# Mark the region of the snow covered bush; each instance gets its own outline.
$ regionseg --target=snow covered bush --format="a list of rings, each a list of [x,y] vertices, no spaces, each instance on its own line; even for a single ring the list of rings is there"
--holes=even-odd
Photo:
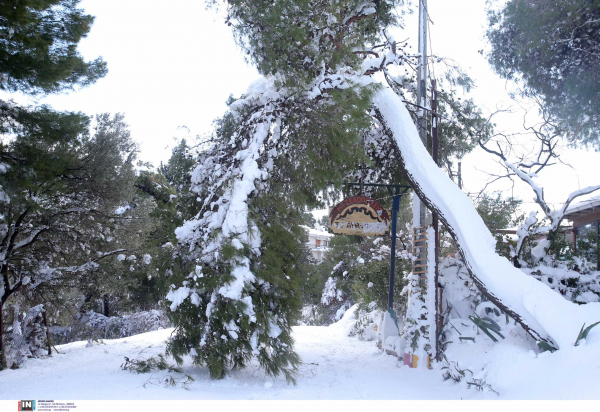
[[[320,311],[320,307],[317,305],[304,305],[301,312],[301,316],[298,324],[302,326],[306,325],[307,326],[319,326],[323,325],[323,320],[322,315]]]
[[[126,337],[170,327],[171,325],[164,311],[156,310],[134,313],[129,315],[109,317],[103,315],[92,311],[84,313],[80,319],[75,323],[67,326],[51,326],[50,331],[53,344],[62,344],[70,342],[83,340],[114,339]]]
[[[459,257],[445,256],[439,264],[439,282],[442,287],[442,298],[444,311],[455,317],[467,319],[469,315],[473,314],[476,308],[483,300],[483,296],[470,276],[463,260]]]
[[[14,369],[18,368],[25,362],[27,358],[36,358],[48,354],[48,347],[46,331],[46,326],[43,317],[44,305],[40,304],[29,309],[27,312],[21,313],[18,305],[12,306],[13,318],[12,326],[7,328],[5,347],[6,353],[6,367]]]
[[[319,309],[322,321],[325,326],[340,320],[345,312],[354,304],[354,300],[347,289],[347,285],[344,278],[348,275],[348,271],[344,270],[347,266],[340,264],[335,267],[331,277],[329,277],[323,289]]]
[[[594,271],[583,273],[569,269],[566,265],[560,265],[557,267],[552,267],[544,265],[538,265],[531,268],[520,268],[523,272],[528,274],[562,295],[567,299],[574,302],[582,304],[593,302],[598,302],[600,299],[600,272]]]
[[[590,248],[586,241],[578,242],[578,250],[574,253],[572,245],[567,239],[564,231],[559,231],[550,234],[546,238],[541,236],[535,239],[529,235],[522,240],[521,252],[518,257],[518,263],[521,270],[562,295],[566,299],[575,303],[584,304],[590,302],[598,302],[600,298],[600,271],[596,271],[595,255],[596,251],[595,244]],[[531,226],[530,230],[535,231],[541,226],[540,222]]]
[[[377,339],[379,335],[379,331],[378,328],[382,321],[383,311],[377,308],[374,302],[362,308],[359,306],[356,312],[356,322],[350,333],[350,336],[355,336],[360,340],[371,341]]]

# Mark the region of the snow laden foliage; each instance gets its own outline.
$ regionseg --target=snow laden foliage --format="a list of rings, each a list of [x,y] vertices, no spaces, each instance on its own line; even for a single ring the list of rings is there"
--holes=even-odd
[[[537,212],[531,212],[517,231],[518,239],[516,247],[512,255],[515,261],[517,261],[522,251],[525,241],[528,237],[548,233],[547,238],[551,241],[555,241],[558,236],[561,224],[569,207],[575,199],[595,192],[600,190],[600,185],[592,186],[577,190],[569,194],[563,206],[555,210],[550,207],[545,198],[543,189],[533,180],[538,176],[534,173],[527,173],[523,168],[522,164],[516,165],[507,161],[503,154],[503,162],[507,169],[511,171],[530,186],[535,195],[533,199],[543,211],[546,219],[550,223],[547,225],[538,224]],[[541,245],[536,257],[540,257],[545,254]]]
[[[303,256],[304,232],[301,226],[304,207],[318,205],[318,192],[327,187],[329,179],[336,176],[342,177],[352,158],[360,157],[359,132],[367,125],[359,114],[365,111],[371,96],[368,89],[359,93],[347,83],[348,89],[334,90],[325,98],[312,102],[305,96],[295,94],[292,90],[275,90],[274,81],[263,78],[253,84],[243,98],[232,103],[230,111],[221,121],[215,137],[219,142],[201,155],[198,165],[192,174],[192,184],[202,205],[200,213],[176,230],[178,240],[188,248],[190,271],[179,287],[174,287],[167,296],[175,325],[182,326],[170,347],[174,355],[182,354],[193,347],[197,352],[196,362],[208,365],[213,377],[222,377],[228,367],[241,367],[255,354],[268,372],[275,374],[283,372],[290,379],[299,360],[292,350],[290,330],[299,309],[301,295],[294,293],[299,284],[298,263]],[[225,356],[215,356],[214,351],[221,351],[227,346]],[[181,317],[181,312],[193,313],[189,319]],[[338,149],[342,141],[350,143],[347,148]],[[332,162],[315,162],[320,158],[332,159]],[[344,122],[343,112],[350,113]],[[198,311],[201,316],[198,329]]]
[[[200,212],[176,230],[178,241],[186,248],[188,269],[186,274],[173,279],[173,285],[167,297],[177,334],[169,345],[169,352],[178,357],[193,350],[195,363],[207,365],[213,378],[222,378],[229,368],[243,367],[255,355],[268,374],[284,373],[290,381],[300,360],[293,351],[290,329],[299,313],[301,296],[295,292],[299,283],[298,265],[304,240],[301,217],[306,207],[320,206],[330,181],[341,181],[353,171],[357,162],[367,163],[361,138],[370,127],[369,105],[375,88],[368,77],[363,78],[362,55],[351,51],[367,49],[367,42],[378,45],[382,57],[372,63],[381,68],[398,60],[387,41],[381,44],[380,32],[392,20],[387,16],[393,4],[361,2],[323,3],[310,2],[281,2],[267,7],[261,2],[229,2],[228,11],[239,39],[265,76],[253,83],[242,98],[231,103],[229,111],[217,123],[212,145],[201,154],[192,176],[192,184],[201,205]],[[303,44],[289,43],[290,36]]]
[[[321,302],[322,305],[329,305],[336,300],[340,301],[344,299],[344,294],[342,290],[337,288],[337,279],[329,277],[324,287]]]
[[[343,283],[344,274],[340,277],[338,272],[338,277],[329,277],[327,280],[323,289],[319,308],[318,309],[322,316],[322,325],[328,325],[339,321],[347,310],[355,303],[349,293],[345,292],[343,286],[337,284],[340,279]],[[331,275],[335,275],[339,270],[334,269]],[[343,272],[344,273],[348,274],[348,270]]]
[[[44,306],[40,304],[31,308],[25,312],[21,312],[19,305],[12,306],[12,323],[7,328],[5,348],[6,352],[5,356],[7,368],[16,369],[20,367],[28,358],[36,358],[48,354],[48,347],[45,322],[43,318]]]
[[[292,382],[300,360],[293,350],[290,329],[300,312],[300,296],[294,292],[298,284],[298,266],[304,239],[300,225],[305,207],[323,206],[330,180],[339,182],[357,172],[359,164],[374,161],[369,154],[387,150],[425,203],[437,212],[458,245],[474,281],[495,304],[516,319],[533,337],[559,346],[568,345],[580,324],[600,318],[598,306],[576,307],[539,282],[512,267],[509,262],[495,254],[495,242],[470,201],[434,163],[421,142],[406,106],[394,91],[376,82],[371,76],[406,60],[393,38],[386,35],[385,28],[397,22],[391,12],[398,2],[331,1],[284,1],[273,4],[262,1],[228,1],[228,20],[240,45],[263,74],[238,101],[231,102],[229,111],[219,120],[210,144],[200,156],[192,177],[193,190],[197,193],[201,211],[176,230],[178,240],[187,253],[182,274],[173,276],[169,295],[170,315],[177,332],[167,348],[177,360],[190,352],[196,364],[207,365],[213,378],[222,378],[228,369],[244,367],[253,355],[270,375],[282,373]]]
[[[427,299],[427,294],[434,293],[435,287],[435,269],[436,265],[435,242],[428,242],[428,249],[427,254],[428,258],[427,265],[428,273],[425,279],[414,273],[410,273],[409,278],[409,284],[410,294],[407,305],[406,318],[402,335],[406,342],[406,347],[412,349],[412,353],[425,352],[419,356],[424,362],[428,355],[431,360],[435,355],[435,304],[433,299]],[[434,229],[430,226],[427,230],[427,239],[435,239]]]
[[[93,283],[86,275],[97,270],[107,258],[123,252],[123,245],[118,239],[120,219],[112,213],[132,188],[135,177],[132,164],[136,155],[136,145],[131,139],[122,115],[111,116],[104,114],[96,116],[94,127],[90,127],[90,119],[78,113],[58,113],[42,107],[30,112],[17,110],[18,120],[10,124],[10,140],[5,133],[0,136],[0,160],[8,166],[0,176],[0,184],[10,201],[0,203],[0,330],[3,322],[2,309],[25,296],[46,302],[54,296],[61,296],[76,285]],[[0,335],[0,352],[4,344]],[[3,363],[0,357],[0,369]]]
[[[521,268],[522,271],[530,275],[563,296],[567,300],[583,304],[591,302],[598,302],[600,299],[600,271],[591,271],[587,273],[582,273],[567,268],[562,265],[558,265],[555,267],[542,264],[529,268]]]
[[[66,326],[51,326],[50,330],[52,343],[56,345],[77,341],[108,339],[116,339],[136,335],[147,332],[163,329],[171,326],[164,311],[154,310],[150,310],[122,316],[114,316],[108,317],[93,311],[84,313],[77,322]]]
[[[458,257],[447,256],[440,261],[439,266],[439,282],[443,289],[443,296],[442,294],[444,312],[451,313],[451,316],[460,318],[467,319],[470,314],[474,313],[476,308],[482,301],[482,295],[470,277],[464,262]]]

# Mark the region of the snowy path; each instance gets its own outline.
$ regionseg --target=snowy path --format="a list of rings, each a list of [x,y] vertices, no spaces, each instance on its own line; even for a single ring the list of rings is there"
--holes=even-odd
[[[184,364],[184,373],[189,374],[196,380],[186,389],[149,385],[141,386],[150,378],[151,374],[133,374],[120,369],[124,355],[134,359],[141,350],[152,346],[144,352],[148,357],[164,351],[164,342],[171,333],[171,329],[147,333],[122,339],[105,341],[105,345],[86,346],[86,342],[76,342],[59,347],[61,353],[48,359],[35,359],[28,361],[23,369],[0,372],[0,399],[238,399],[443,399],[482,398],[482,393],[442,380],[440,371],[412,370],[405,367],[398,368],[394,357],[379,353],[373,342],[364,342],[344,336],[339,328],[300,326],[294,328],[296,348],[304,363],[301,367],[297,386],[287,385],[283,378],[272,379],[266,376],[255,363],[245,370],[233,372],[225,380],[211,381],[206,368],[192,366],[189,361]],[[152,376],[163,377],[168,373],[163,371]]]

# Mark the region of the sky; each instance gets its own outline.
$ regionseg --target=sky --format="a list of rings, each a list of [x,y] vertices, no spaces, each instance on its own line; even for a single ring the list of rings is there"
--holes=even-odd
[[[237,95],[244,93],[248,85],[259,76],[256,70],[244,61],[243,54],[236,45],[230,30],[223,22],[223,12],[207,8],[202,0],[172,0],[168,2],[153,0],[82,0],[81,7],[97,18],[88,37],[80,43],[80,52],[89,60],[101,55],[108,64],[109,74],[90,87],[69,94],[48,96],[37,102],[51,104],[55,109],[82,111],[88,114],[122,112],[130,126],[133,138],[141,144],[140,159],[157,164],[168,159],[177,138],[192,138],[210,132],[213,120],[223,114],[226,109],[225,101],[230,94]],[[486,25],[485,0],[428,0],[430,20],[430,49],[433,54],[454,59],[477,83],[471,95],[486,114],[510,105],[506,82],[495,74],[479,50],[489,50],[484,38]],[[600,153],[569,149],[564,151],[563,160],[574,167],[554,166],[541,173],[537,183],[544,187],[548,201],[558,208],[571,191],[599,183]],[[482,170],[493,170],[494,159],[479,148],[462,160],[464,191],[472,193],[480,191],[489,178]],[[524,200],[523,211],[536,210],[531,189],[521,182],[508,182],[493,184],[489,190],[502,190],[505,196],[513,195]],[[407,39],[415,51],[417,47],[417,25],[418,13],[406,16],[406,30],[394,32],[396,40]],[[514,130],[522,124],[522,113],[498,117],[497,123],[500,130]]]

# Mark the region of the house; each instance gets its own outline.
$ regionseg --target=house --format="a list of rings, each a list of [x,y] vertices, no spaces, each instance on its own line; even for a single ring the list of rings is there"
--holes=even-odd
[[[322,262],[324,258],[325,253],[330,250],[329,245],[330,240],[334,235],[328,232],[320,225],[316,225],[317,229],[305,226],[301,226],[306,230],[309,240],[307,244],[314,258],[318,262]]]
[[[564,216],[567,220],[572,221],[573,233],[572,237],[575,251],[580,250],[580,252],[586,251],[588,259],[596,264],[596,270],[600,270],[600,244],[599,240],[600,234],[600,196],[594,196],[576,204],[569,206]]]

